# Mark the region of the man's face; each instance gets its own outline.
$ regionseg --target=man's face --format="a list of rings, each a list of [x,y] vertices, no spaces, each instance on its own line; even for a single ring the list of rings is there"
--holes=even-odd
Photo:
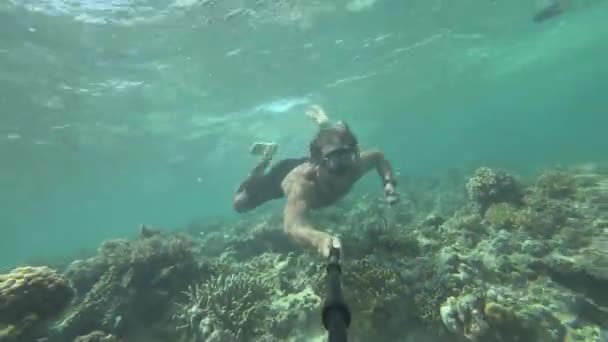
[[[349,146],[344,146],[342,147],[334,148],[324,154],[321,166],[325,169],[331,174],[336,175],[342,175],[350,170],[354,169],[359,159],[359,153],[357,149]]]

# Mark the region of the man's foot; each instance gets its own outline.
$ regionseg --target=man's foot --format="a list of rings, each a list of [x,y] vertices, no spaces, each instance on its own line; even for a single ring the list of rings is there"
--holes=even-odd
[[[250,154],[254,155],[258,155],[262,156],[267,159],[272,159],[274,152],[275,154],[278,148],[278,144],[273,142],[256,142],[251,146],[250,150]]]
[[[567,5],[567,2],[563,0],[550,0],[548,1],[543,1],[542,3],[534,14],[533,19],[536,22],[541,22],[550,19],[559,15],[563,13],[565,9],[565,5]]]

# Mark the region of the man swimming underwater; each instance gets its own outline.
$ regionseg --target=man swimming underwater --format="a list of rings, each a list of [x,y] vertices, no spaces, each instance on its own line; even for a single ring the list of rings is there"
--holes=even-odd
[[[307,218],[307,213],[311,210],[322,208],[332,205],[347,194],[355,183],[365,174],[375,168],[383,181],[385,199],[392,205],[398,201],[398,194],[395,189],[396,181],[391,165],[380,151],[360,151],[357,139],[345,123],[339,122],[332,128],[327,117],[319,106],[313,106],[307,113],[319,126],[320,130],[309,146],[309,157],[281,160],[265,173],[277,145],[271,143],[254,145],[254,150],[259,150],[258,146],[263,146],[263,159],[240,185],[234,198],[234,207],[237,212],[249,211],[270,200],[283,197],[287,198],[284,214],[284,230],[290,239],[300,244],[314,248],[324,256],[328,256],[331,247],[342,248],[339,239],[314,228]]]

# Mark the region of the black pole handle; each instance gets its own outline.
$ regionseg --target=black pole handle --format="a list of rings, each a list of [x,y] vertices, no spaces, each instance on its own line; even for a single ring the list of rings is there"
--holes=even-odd
[[[329,254],[329,261],[326,268],[327,272],[326,277],[326,295],[322,310],[322,318],[323,324],[328,332],[328,336],[329,342],[347,342],[347,335],[346,331],[350,324],[351,320],[351,315],[350,310],[344,299],[342,290],[341,277],[340,254],[340,249],[332,247]]]

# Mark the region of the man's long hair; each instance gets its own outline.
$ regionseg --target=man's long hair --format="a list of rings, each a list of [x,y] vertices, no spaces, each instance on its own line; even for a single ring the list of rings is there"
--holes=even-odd
[[[322,146],[333,145],[340,146],[338,145],[348,146],[354,149],[358,148],[358,141],[356,137],[345,122],[339,122],[335,127],[327,128],[320,130],[312,141],[309,146],[310,159],[314,164],[320,164],[324,157],[322,150]]]

